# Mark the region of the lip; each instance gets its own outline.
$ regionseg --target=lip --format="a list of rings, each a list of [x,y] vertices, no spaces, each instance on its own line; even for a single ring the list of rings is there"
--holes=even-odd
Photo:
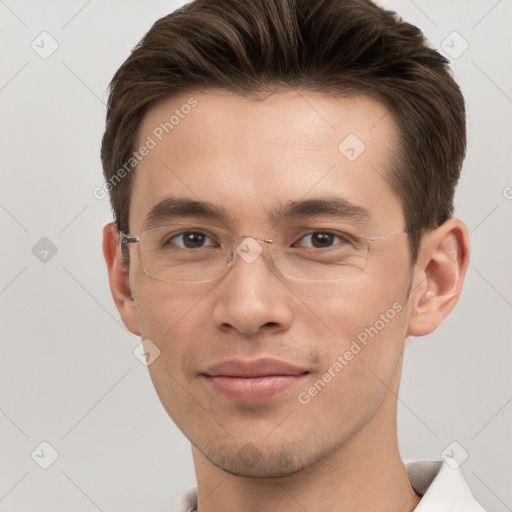
[[[306,373],[307,369],[295,366],[287,362],[271,358],[260,358],[252,360],[246,360],[235,358],[217,363],[207,368],[203,373],[211,377],[217,376],[234,377],[254,377],[277,376],[297,376]]]
[[[253,360],[232,359],[215,364],[207,368],[202,374],[213,390],[236,402],[243,403],[261,403],[275,398],[299,383],[310,373],[304,368],[298,367],[284,361],[268,358],[261,358]]]

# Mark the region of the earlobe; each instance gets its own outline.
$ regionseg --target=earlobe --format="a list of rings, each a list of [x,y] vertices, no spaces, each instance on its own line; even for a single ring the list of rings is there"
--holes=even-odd
[[[140,336],[140,329],[134,300],[130,288],[128,277],[121,262],[121,256],[119,244],[119,234],[114,223],[108,223],[103,230],[103,252],[107,267],[110,286],[113,298],[122,320],[127,329],[132,333]]]
[[[457,302],[461,292],[464,279],[469,263],[469,235],[466,225],[458,219],[449,219],[437,229],[425,235],[422,241],[419,258],[415,266],[413,285],[410,296],[410,316],[408,330],[408,335],[420,336],[433,332],[451,311]]]

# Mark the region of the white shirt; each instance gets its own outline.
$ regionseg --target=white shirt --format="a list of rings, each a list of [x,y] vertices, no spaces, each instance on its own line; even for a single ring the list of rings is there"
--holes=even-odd
[[[472,494],[459,469],[453,468],[444,461],[413,461],[404,462],[409,479],[414,490],[423,497],[413,512],[485,512],[482,506],[473,498]],[[179,496],[171,508],[169,512],[195,512],[198,500],[197,487],[189,489]]]

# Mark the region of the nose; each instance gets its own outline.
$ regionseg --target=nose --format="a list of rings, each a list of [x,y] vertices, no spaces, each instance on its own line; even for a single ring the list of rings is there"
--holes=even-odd
[[[269,252],[264,250],[266,245],[262,238],[248,237],[236,244],[230,271],[223,278],[217,289],[218,297],[214,311],[214,322],[221,329],[234,329],[244,334],[254,334],[263,329],[284,330],[289,328],[293,319],[292,304],[292,295],[285,284],[284,279],[273,266]]]

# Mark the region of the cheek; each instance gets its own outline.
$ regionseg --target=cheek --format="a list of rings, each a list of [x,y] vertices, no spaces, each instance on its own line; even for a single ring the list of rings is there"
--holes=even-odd
[[[202,334],[208,330],[209,315],[205,308],[204,296],[208,293],[209,287],[199,292],[191,285],[172,285],[152,280],[149,285],[137,287],[137,310],[142,338],[151,340],[160,350],[159,356],[148,368],[154,387],[164,407],[175,422],[180,425],[184,417],[200,413],[190,407],[188,390],[190,377],[187,373],[186,362],[192,360],[193,356],[202,350],[202,345],[207,342],[207,337]]]
[[[144,339],[149,339],[160,349],[160,358],[148,368],[153,379],[158,371],[162,374],[159,380],[165,386],[169,385],[169,373],[181,384],[186,385],[191,376],[189,367],[197,354],[202,354],[212,342],[212,335],[215,330],[212,318],[212,304],[211,297],[218,283],[196,284],[191,283],[181,284],[160,282],[150,278],[152,282],[146,282],[143,277],[136,288],[137,311],[141,333]]]
[[[203,300],[213,285],[200,288],[193,284],[174,284],[166,283],[147,278],[150,282],[136,287],[137,308],[141,329],[143,336],[154,337],[164,342],[169,338],[173,339],[179,338],[173,334],[185,330],[194,329],[194,323],[198,321],[198,311],[201,312],[204,304]],[[206,321],[207,316],[202,316],[202,322]]]
[[[407,322],[406,306],[404,302],[408,283],[381,285],[369,284],[370,294],[362,282],[357,286],[347,286],[336,294],[325,294],[323,299],[311,300],[311,305],[322,321],[316,324],[326,327],[316,341],[318,347],[322,343],[322,365],[298,397],[308,418],[325,418],[325,411],[329,410],[332,421],[323,421],[320,426],[314,419],[314,428],[323,429],[326,436],[339,437],[341,433],[347,436],[371,419],[379,409],[393,387],[402,356]]]
[[[326,285],[321,294],[302,294],[304,302],[317,318],[314,331],[316,335],[312,342],[322,353],[322,365],[319,369],[319,376],[325,375],[327,381],[331,378],[328,373],[344,377],[331,379],[335,384],[329,388],[349,389],[355,394],[368,392],[373,385],[380,387],[379,378],[389,383],[402,356],[407,327],[407,308],[406,299],[409,283],[408,278],[397,273],[397,279],[387,279],[368,276],[356,281]]]
[[[321,287],[301,286],[291,285],[295,296],[299,297],[306,308],[317,321],[315,326],[318,334],[322,333],[326,342],[330,340],[334,343],[338,340],[344,342],[350,338],[354,339],[362,332],[361,338],[364,338],[365,329],[375,326],[379,332],[384,330],[388,331],[402,332],[401,327],[407,318],[403,312],[406,308],[407,292],[410,280],[409,276],[391,264],[379,273],[366,273],[357,279],[334,282],[325,282]]]

